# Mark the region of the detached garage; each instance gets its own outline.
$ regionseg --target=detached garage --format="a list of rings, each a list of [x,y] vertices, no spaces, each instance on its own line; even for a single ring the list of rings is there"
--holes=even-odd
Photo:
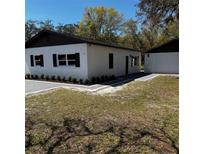
[[[144,69],[145,73],[179,73],[179,40],[177,39],[170,41],[162,45],[157,47],[150,50],[145,53],[145,60]]]

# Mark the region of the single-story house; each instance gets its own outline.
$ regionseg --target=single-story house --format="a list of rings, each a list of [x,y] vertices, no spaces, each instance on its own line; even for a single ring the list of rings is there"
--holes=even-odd
[[[69,76],[74,77],[77,79],[90,79],[93,77],[108,76],[112,75],[117,76],[121,76],[138,72],[140,72],[141,58],[141,53],[135,50],[130,48],[126,48],[118,45],[95,41],[85,38],[68,34],[64,34],[51,31],[47,30],[43,30],[26,42],[25,48],[25,73],[27,74],[40,75],[44,74],[45,75],[54,76],[52,75],[68,78]]]
[[[145,52],[145,56],[144,71],[146,73],[179,73],[179,41],[178,39],[174,39],[164,44]]]

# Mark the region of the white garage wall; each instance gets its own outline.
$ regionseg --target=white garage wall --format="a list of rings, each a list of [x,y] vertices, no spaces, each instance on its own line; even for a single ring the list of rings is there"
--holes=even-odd
[[[43,75],[41,74],[52,76],[52,75],[64,77],[68,78],[70,76],[75,77],[78,79],[83,78],[81,79],[86,79],[88,78],[87,69],[87,47],[86,43],[83,43],[81,44],[64,45],[54,46],[43,47],[33,48],[27,48],[25,52],[26,64],[26,73],[29,73],[37,75]],[[53,54],[73,54],[75,53],[80,53],[80,67],[70,66],[61,66],[53,67]],[[30,55],[41,55],[39,54],[43,54],[44,63],[44,67],[38,66],[31,67],[30,62]]]
[[[141,61],[141,54],[142,53],[129,50],[122,49],[110,47],[109,47],[90,44],[87,45],[88,57],[88,76],[89,78],[94,77],[105,75],[111,75],[120,76],[125,75],[125,57],[128,56],[129,56],[129,65],[128,63],[129,69],[129,74],[133,73],[138,72],[140,71]],[[139,66],[137,67],[131,67],[131,64],[130,55],[135,56],[139,56]],[[113,57],[114,65],[113,69],[109,69],[109,53],[113,53]]]
[[[179,52],[170,52],[164,53],[147,53],[145,55],[145,60],[144,69],[145,73],[179,73]],[[149,54],[149,58],[148,55],[148,54]]]

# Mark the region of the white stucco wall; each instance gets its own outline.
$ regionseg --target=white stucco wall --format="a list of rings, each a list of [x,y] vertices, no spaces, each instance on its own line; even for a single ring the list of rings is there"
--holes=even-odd
[[[129,56],[129,62],[128,67],[129,65],[128,74],[134,73],[140,71],[141,61],[141,54],[142,53],[129,50],[122,49],[110,47],[89,44],[88,43],[87,48],[88,54],[87,52],[88,58],[88,76],[89,78],[94,77],[105,75],[110,75],[121,76],[125,75],[125,66],[126,56]],[[139,56],[139,66],[131,67],[131,64],[130,55],[135,56]],[[114,65],[113,69],[109,69],[109,53],[113,53],[113,60]]]
[[[170,52],[164,53],[147,53],[145,55],[145,60],[144,69],[145,73],[179,73],[179,52]],[[148,55],[148,54],[149,54],[149,58]]]
[[[87,63],[87,45],[86,43],[81,43],[83,44],[62,45],[54,46],[43,47],[33,48],[27,48],[25,52],[26,66],[25,71],[35,75],[43,75],[41,74],[52,76],[52,75],[64,77],[68,78],[70,76],[76,77],[78,79],[83,78],[81,79],[86,79],[88,78]],[[80,53],[80,67],[70,66],[60,66],[54,67],[53,64],[53,54],[74,54],[76,53]],[[30,55],[41,55],[39,54],[43,54],[44,63],[44,67],[38,66],[31,67],[30,62]]]

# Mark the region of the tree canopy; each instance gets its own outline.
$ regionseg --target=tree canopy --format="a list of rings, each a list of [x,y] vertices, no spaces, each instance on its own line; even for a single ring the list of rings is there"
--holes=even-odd
[[[118,12],[113,8],[97,7],[91,8],[93,7],[88,7],[90,8],[86,8],[84,13],[83,18],[79,25],[77,32],[78,35],[84,36],[99,40],[114,41],[116,41],[117,37],[117,35],[120,31],[121,27],[123,23],[123,15]]]
[[[158,1],[148,0],[140,0],[140,1],[136,6],[135,4],[136,10],[136,20],[137,22],[139,27],[141,27],[140,33],[142,36],[142,41],[144,45],[142,49],[143,51],[145,48],[145,51],[153,47],[163,43],[171,39],[180,37],[179,36],[179,0],[162,0]]]
[[[145,25],[155,27],[166,27],[166,25],[170,22],[178,21],[179,17],[179,1],[177,0],[155,0],[157,1],[149,0],[141,0],[137,6],[136,4],[136,10],[137,19],[140,20],[141,20],[142,24]]]
[[[25,27],[25,39],[26,41],[32,37],[40,31],[44,29],[55,31],[63,33],[76,34],[76,33],[78,26],[77,24],[62,24],[60,23],[57,25],[55,27],[51,20],[40,21],[34,20],[28,20],[27,22],[26,20]]]
[[[47,29],[63,33],[68,33],[81,36],[90,38],[90,39],[103,41],[120,44],[129,47],[134,48],[140,51],[144,52],[151,48],[155,46],[163,43],[171,39],[179,37],[179,0],[162,0],[158,1],[148,0],[141,0],[132,8],[136,10],[136,17],[132,19],[125,20],[122,14],[113,8],[106,8],[101,6],[97,7],[91,7],[85,8],[82,20],[77,24],[70,24],[70,23],[54,25],[51,20],[40,21],[30,20],[26,21],[25,26],[26,35],[25,39],[27,40],[43,29]]]

